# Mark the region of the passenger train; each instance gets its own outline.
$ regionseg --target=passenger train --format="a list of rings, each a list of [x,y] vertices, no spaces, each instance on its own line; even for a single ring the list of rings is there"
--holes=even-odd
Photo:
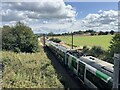
[[[74,73],[81,82],[90,88],[103,89],[112,89],[113,81],[113,64],[111,64],[102,60],[99,59],[92,56],[85,56],[84,54],[74,51],[76,50],[71,50],[62,46],[59,44],[52,41],[46,40],[46,46],[50,48],[53,53],[57,56],[59,61],[62,63],[71,70],[73,74]]]

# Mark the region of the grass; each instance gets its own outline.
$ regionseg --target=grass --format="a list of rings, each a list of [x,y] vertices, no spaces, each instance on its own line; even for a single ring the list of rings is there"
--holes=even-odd
[[[63,88],[63,86],[58,79],[57,75],[52,65],[51,66],[51,61],[49,60],[44,52],[45,51],[41,48],[39,53],[16,53],[8,51],[4,51],[0,52],[0,55],[2,52],[2,58],[4,66],[3,75],[3,80],[2,87],[5,88]]]
[[[82,47],[86,45],[86,46],[90,47],[95,46],[100,46],[104,49],[107,50],[109,48],[111,39],[112,39],[113,35],[100,35],[98,36],[74,36],[74,45],[77,46],[82,46]],[[59,38],[67,44],[71,45],[71,36],[60,36]]]

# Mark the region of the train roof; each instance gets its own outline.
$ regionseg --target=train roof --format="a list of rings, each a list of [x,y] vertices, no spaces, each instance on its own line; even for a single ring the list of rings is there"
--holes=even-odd
[[[63,51],[63,52],[67,52],[69,50],[71,50],[67,48],[63,46],[62,46],[58,43],[56,43],[52,41],[50,41],[50,44],[54,45],[55,47]]]
[[[79,58],[81,61],[85,62],[93,67],[94,67],[99,70],[104,72],[111,76],[113,75],[113,67],[114,65],[99,59],[92,56],[83,56]]]

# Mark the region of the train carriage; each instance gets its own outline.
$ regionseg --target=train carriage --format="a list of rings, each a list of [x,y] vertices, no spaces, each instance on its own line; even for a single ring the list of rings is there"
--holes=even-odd
[[[77,76],[80,81],[81,81],[86,85],[91,88],[96,88],[100,89],[104,88],[108,89],[112,89],[113,79],[113,65],[111,64],[96,58],[91,56],[85,56],[82,54],[77,53],[73,51],[71,51],[71,50],[64,47],[51,41],[50,43],[49,41],[47,42],[47,46],[51,48],[52,50],[63,64],[65,64],[72,72],[73,73]],[[48,43],[49,42],[49,45]]]

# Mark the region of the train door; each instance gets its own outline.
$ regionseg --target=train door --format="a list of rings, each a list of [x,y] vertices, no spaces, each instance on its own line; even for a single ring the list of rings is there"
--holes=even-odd
[[[65,65],[69,64],[68,63],[68,60],[69,56],[66,52],[65,55]]]
[[[78,69],[78,76],[84,83],[84,78],[85,68],[85,64],[81,62],[79,62]]]
[[[71,54],[68,58],[68,67],[71,68],[72,57]]]
[[[63,52],[63,62],[65,66],[65,62],[66,54],[67,53]]]

